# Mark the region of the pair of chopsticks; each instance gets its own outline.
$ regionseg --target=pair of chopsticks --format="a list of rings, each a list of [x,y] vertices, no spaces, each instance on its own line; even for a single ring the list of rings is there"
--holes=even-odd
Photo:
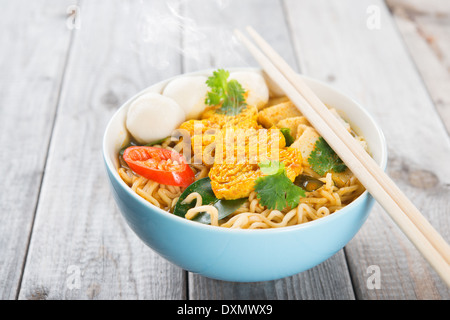
[[[254,44],[239,31],[235,29],[235,34],[258,62],[267,75],[284,91],[286,95],[316,129],[370,193],[385,210],[404,233],[445,282],[450,287],[450,247],[442,237],[425,218],[414,205],[343,126],[306,84],[302,79],[256,31],[250,27],[246,27],[247,31],[257,45]]]

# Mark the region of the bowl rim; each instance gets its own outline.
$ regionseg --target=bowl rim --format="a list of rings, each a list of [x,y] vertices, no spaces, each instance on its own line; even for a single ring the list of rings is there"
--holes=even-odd
[[[153,205],[133,191],[120,177],[113,163],[108,155],[106,142],[108,138],[107,135],[114,119],[128,105],[134,100],[154,87],[163,85],[162,89],[172,80],[179,77],[204,75],[216,70],[218,68],[210,68],[201,70],[179,74],[157,82],[139,91],[123,103],[114,113],[109,120],[104,132],[102,143],[102,152],[103,158],[107,172],[115,179],[118,184],[127,194],[150,210],[154,213],[164,216],[162,218],[172,219],[176,223],[185,224],[194,228],[198,228],[216,232],[251,234],[257,233],[262,234],[268,233],[273,234],[292,232],[299,230],[317,227],[323,224],[328,223],[352,212],[352,208],[356,206],[367,198],[372,196],[366,190],[349,204],[336,212],[325,217],[301,224],[277,228],[255,229],[223,228],[225,227],[208,225],[180,217]],[[387,164],[387,145],[385,136],[378,124],[369,112],[358,102],[353,97],[323,81],[307,76],[300,74],[302,78],[312,83],[322,86],[336,94],[340,95],[352,102],[367,118],[374,125],[378,138],[381,143],[381,150],[379,166],[385,171]],[[251,71],[265,73],[261,68],[251,67],[231,67],[226,69],[231,72],[238,71]]]

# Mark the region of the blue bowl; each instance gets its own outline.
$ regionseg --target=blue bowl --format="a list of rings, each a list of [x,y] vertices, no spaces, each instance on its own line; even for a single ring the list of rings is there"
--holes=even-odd
[[[127,108],[134,99],[147,92],[160,92],[172,78],[149,87],[130,99],[114,114],[106,129],[103,144],[103,155],[114,198],[128,224],[141,240],[157,253],[172,263],[186,270],[211,278],[228,281],[244,282],[265,281],[278,279],[293,275],[314,267],[332,256],[346,245],[355,235],[366,220],[374,203],[372,196],[366,191],[346,207],[326,217],[300,225],[274,229],[252,230],[231,229],[205,225],[176,216],[154,206],[132,191],[122,180],[117,173],[118,164],[117,153],[129,138],[125,125]],[[324,83],[304,76],[305,81],[324,103],[335,108],[352,126],[355,131],[365,137],[372,156],[383,169],[386,167],[387,155],[385,139],[380,129],[369,114],[357,103],[341,92]],[[210,75],[211,69],[186,75]],[[249,68],[237,68],[232,70],[249,70]],[[259,73],[259,69],[250,69]]]

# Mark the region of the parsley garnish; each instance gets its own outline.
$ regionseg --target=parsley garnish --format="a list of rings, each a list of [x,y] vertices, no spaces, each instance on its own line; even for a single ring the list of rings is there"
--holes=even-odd
[[[207,79],[206,84],[212,89],[207,94],[205,102],[208,105],[215,106],[222,105],[217,111],[227,115],[238,115],[246,105],[244,95],[245,91],[241,85],[237,80],[233,80],[227,81],[229,76],[229,72],[219,68],[217,71],[214,71],[212,76]]]
[[[314,150],[309,155],[308,162],[313,170],[317,173],[322,176],[328,172],[333,171],[337,173],[345,171],[347,167],[339,157],[323,138],[322,136],[316,141]]]
[[[261,205],[265,206],[270,209],[282,210],[288,207],[294,208],[299,204],[300,198],[305,196],[305,191],[293,183],[287,176],[284,164],[277,161],[266,161],[258,164],[261,170],[265,175],[265,176],[257,178],[255,182],[255,190]]]

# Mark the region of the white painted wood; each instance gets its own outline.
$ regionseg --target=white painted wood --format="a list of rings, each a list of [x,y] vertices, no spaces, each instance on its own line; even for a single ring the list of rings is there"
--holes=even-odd
[[[335,255],[321,264],[311,269],[290,277],[285,278],[272,281],[249,283],[226,282],[208,279],[204,277],[192,274],[189,274],[189,297],[193,300],[225,300],[229,299],[238,300],[351,300],[356,299],[351,285],[351,281],[343,250],[341,250]]]
[[[393,15],[399,30],[419,71],[433,101],[447,129],[450,134],[450,40],[450,6],[447,0],[419,1],[389,0],[387,4]]]
[[[271,40],[275,49],[282,53],[283,57],[296,69],[296,64],[293,49],[290,43],[290,36],[284,15],[284,10],[281,1],[261,0],[240,1],[236,0],[217,0],[213,1],[205,0],[193,0],[185,3],[179,10],[180,20],[183,24],[183,35],[182,48],[184,67],[185,72],[214,68],[245,67],[258,67],[257,63],[249,53],[235,37],[232,31],[236,28],[243,28],[248,25],[252,25],[267,38]]]
[[[450,170],[446,165],[450,151],[449,139],[418,74],[383,2],[379,1],[347,1],[336,3],[327,1],[304,2],[286,1],[287,11],[299,60],[305,74],[330,82],[351,95],[368,109],[382,127],[387,139],[389,156],[388,173],[448,242],[450,237],[449,218]],[[448,289],[415,249],[380,208],[376,206],[367,223],[345,249],[358,299],[449,299]],[[380,267],[381,273],[380,289],[371,289],[367,283],[372,265]],[[368,21],[375,10],[380,15],[380,28],[374,28]]]
[[[66,73],[48,159],[19,298],[30,299],[180,299],[185,297],[184,272],[163,259],[143,244],[126,224],[113,200],[103,165],[101,150],[102,139],[105,126],[116,109],[132,95],[153,83],[180,72],[178,52],[157,42],[154,37],[176,44],[179,40],[179,29],[154,28],[161,16],[170,14],[164,1],[138,2],[109,1],[85,1],[80,4],[81,24],[75,35]]]
[[[0,146],[2,151],[0,155],[0,177],[0,299],[12,299],[16,297],[28,245],[29,235],[31,230],[47,153],[61,83],[70,41],[70,32],[65,26],[65,15],[61,14],[68,5],[69,1],[0,1],[0,8]]]

